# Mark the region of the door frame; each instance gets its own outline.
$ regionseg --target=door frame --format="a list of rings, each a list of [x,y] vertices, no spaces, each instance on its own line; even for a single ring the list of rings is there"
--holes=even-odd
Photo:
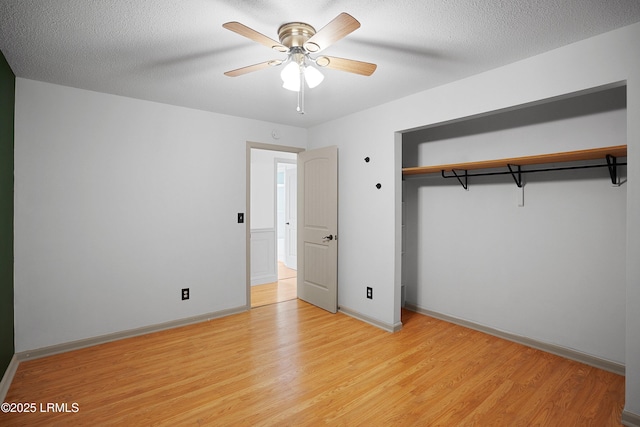
[[[251,205],[250,201],[251,197],[251,149],[258,149],[282,152],[293,153],[297,154],[306,150],[305,148],[247,141],[246,146],[246,198],[245,207],[246,211],[244,216],[245,230],[246,267],[245,276],[246,274],[246,309],[251,310],[251,246],[250,242],[251,234],[250,225],[251,209]]]

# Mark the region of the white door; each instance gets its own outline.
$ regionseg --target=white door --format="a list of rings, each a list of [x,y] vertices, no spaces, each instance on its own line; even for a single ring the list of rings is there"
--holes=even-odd
[[[337,240],[338,190],[337,147],[333,146],[299,153],[298,160],[298,268],[297,290],[299,298],[333,313],[337,312]]]
[[[284,183],[285,187],[285,238],[284,249],[285,253],[284,262],[287,267],[297,271],[297,168],[295,164],[286,166]]]

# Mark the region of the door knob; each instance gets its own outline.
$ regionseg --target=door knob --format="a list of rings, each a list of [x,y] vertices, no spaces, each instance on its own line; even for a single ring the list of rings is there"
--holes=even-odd
[[[326,242],[326,241],[330,241],[333,240],[333,235],[327,235],[329,236],[325,236],[321,239]]]

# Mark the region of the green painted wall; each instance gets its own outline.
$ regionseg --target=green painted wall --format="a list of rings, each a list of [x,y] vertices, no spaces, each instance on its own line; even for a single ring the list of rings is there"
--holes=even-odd
[[[13,216],[14,209],[13,200],[14,176],[14,116],[15,94],[15,77],[2,52],[0,52],[0,379],[6,370],[14,354],[14,307],[13,284]]]

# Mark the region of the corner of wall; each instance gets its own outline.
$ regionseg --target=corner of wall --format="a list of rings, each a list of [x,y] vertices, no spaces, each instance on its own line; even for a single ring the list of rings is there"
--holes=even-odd
[[[13,255],[13,227],[14,207],[13,202],[14,180],[13,176],[14,166],[14,127],[15,93],[15,76],[1,51],[0,54],[0,372],[5,372],[8,368],[14,355],[14,332]]]

